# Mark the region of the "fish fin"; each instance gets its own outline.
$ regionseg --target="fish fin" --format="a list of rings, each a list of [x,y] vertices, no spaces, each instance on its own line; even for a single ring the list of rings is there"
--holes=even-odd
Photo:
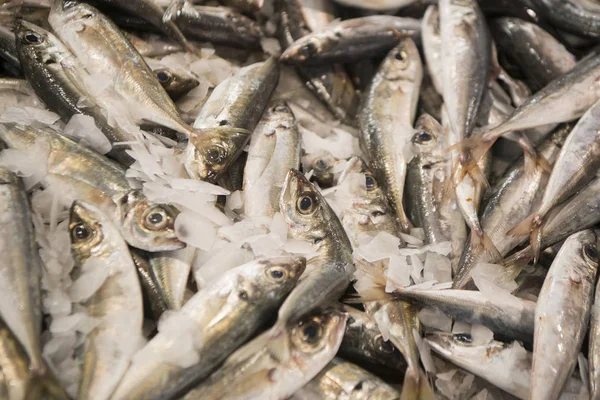
[[[537,214],[533,213],[509,230],[507,233],[512,236],[524,236],[529,235],[531,230],[533,221]]]
[[[552,168],[549,163],[533,146],[526,137],[525,140],[519,140],[518,143],[522,148],[524,152],[524,166],[526,174],[530,175],[534,174],[537,169],[541,169],[545,173],[551,174]]]
[[[415,371],[407,370],[405,375],[400,398],[402,400],[434,400],[435,396],[428,377],[423,370]]]
[[[385,287],[387,280],[384,274],[384,270],[382,265],[378,265],[374,263],[361,259],[354,260],[356,268],[358,271],[368,276],[372,282],[376,285],[380,287]]]
[[[487,189],[491,188],[490,187],[489,181],[481,169],[478,164],[474,164],[468,171],[469,176],[473,179],[473,181],[481,187]]]
[[[495,245],[486,233],[482,231],[477,231],[474,229],[472,229],[471,238],[472,248],[480,248],[486,251],[492,258],[490,262],[495,262],[503,260],[502,256]]]
[[[363,291],[359,294],[350,295],[345,297],[341,300],[344,304],[362,304],[367,302],[378,301],[385,301],[389,300],[389,295],[382,291],[378,289],[374,289],[368,290]]]
[[[419,384],[420,384],[419,389],[419,400],[435,400],[435,395],[432,387],[430,378],[424,371],[420,371],[421,376]]]
[[[172,0],[168,6],[165,10],[163,14],[162,21],[166,23],[173,21],[178,17],[181,11],[185,4],[186,0]]]
[[[533,263],[537,265],[541,251],[541,246],[542,232],[543,228],[542,223],[543,222],[541,218],[534,218],[530,235],[530,243],[533,253]]]

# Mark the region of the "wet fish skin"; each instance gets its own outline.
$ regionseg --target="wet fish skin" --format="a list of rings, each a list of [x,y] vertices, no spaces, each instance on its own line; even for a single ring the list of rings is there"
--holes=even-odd
[[[539,8],[543,15],[554,24],[558,27],[567,31],[580,35],[595,37],[600,37],[600,7],[593,2],[582,0],[567,0],[563,1],[551,0],[532,0]]]
[[[426,244],[432,244],[448,241],[452,242],[452,253],[451,260],[453,264],[458,264],[459,254],[462,250],[467,235],[466,226],[455,200],[447,192],[445,188],[445,180],[451,176],[451,162],[444,150],[447,146],[447,141],[442,126],[430,114],[421,114],[415,126],[415,133],[411,139],[412,151],[415,155],[408,165],[406,182],[407,188],[406,205],[415,225],[424,229]]]
[[[105,111],[85,89],[83,81],[87,73],[65,46],[51,33],[37,26],[20,19],[16,26],[17,48],[24,74],[36,93],[48,106],[52,110],[58,113],[64,121],[68,121],[73,115],[80,114],[91,116],[98,127],[111,143],[120,142],[136,141],[138,138],[115,126],[110,125],[105,115]],[[107,155],[127,166],[133,163],[134,159],[125,152],[130,146],[119,146],[112,149]]]
[[[529,343],[533,343],[534,318],[536,303],[531,301],[514,297],[514,300],[520,302],[519,306],[513,303],[495,304],[489,301],[481,292],[469,290],[457,290],[453,289],[443,290],[434,290],[402,288],[398,288],[392,293],[395,297],[424,306],[436,307],[447,315],[464,322],[483,325],[494,331],[497,335]]]
[[[8,28],[4,26],[0,26],[0,58],[1,58],[7,61],[13,66],[20,69],[21,67],[16,46],[15,33]]]
[[[302,5],[301,10],[308,27],[312,31],[318,31],[336,19],[337,14],[335,6],[331,1],[323,0],[300,0],[300,4]]]
[[[231,46],[251,49],[260,48],[260,41],[262,34],[259,25],[251,19],[238,12],[225,7],[193,6],[189,2],[185,2],[182,8],[177,11],[173,20],[182,30],[187,36],[192,37],[198,40]]]
[[[69,227],[71,239],[71,250],[75,263],[74,270],[70,273],[75,281],[88,268],[104,268],[111,267],[111,271],[100,288],[81,304],[87,314],[101,323],[86,336],[83,350],[79,356],[83,366],[77,398],[109,399],[116,386],[128,367],[135,348],[142,336],[143,311],[141,290],[135,268],[126,244],[122,238],[117,227],[113,225],[110,218],[91,205],[75,201],[71,207]]]
[[[66,205],[79,198],[91,203],[113,217],[119,226],[121,233],[130,245],[150,252],[183,248],[185,244],[177,239],[174,230],[174,220],[177,212],[173,207],[149,201],[140,191],[132,190],[125,176],[125,169],[101,155],[81,145],[49,128],[42,129],[30,127],[22,129],[12,124],[0,124],[0,138],[9,146],[32,156],[40,157],[38,147],[42,146],[48,153],[47,173],[41,182],[44,187],[53,187]]]
[[[371,364],[382,365],[398,371],[402,371],[406,369],[406,363],[401,354],[390,341],[386,341],[383,337],[378,327],[376,322],[371,315],[349,306],[344,308],[348,315],[348,319],[344,336],[339,352],[342,357],[362,363],[365,362]]]
[[[473,343],[470,335],[460,334],[454,335],[443,332],[426,334],[425,339],[434,351],[457,366],[485,380],[518,398],[524,400],[529,399],[529,392],[531,380],[531,365],[532,353],[524,349],[519,342],[505,343],[494,340],[486,344],[480,345]],[[582,384],[577,375],[572,375],[568,381],[565,392],[579,394]]]
[[[184,400],[192,400],[218,397],[222,399],[256,399],[275,400],[289,397],[312,379],[333,359],[342,340],[346,322],[345,314],[337,310],[330,309],[311,313],[301,320],[286,327],[285,333],[274,340],[265,332],[239,349],[229,357],[222,367],[203,383],[183,397]],[[278,348],[288,348],[284,363],[278,358]]]
[[[158,35],[140,35],[129,32],[125,32],[126,37],[140,54],[145,57],[159,57],[168,55],[182,50],[181,46],[176,43],[169,41],[162,40]]]
[[[361,8],[368,10],[379,11],[383,11],[392,10],[404,7],[416,2],[418,0],[335,0],[335,2],[345,6]]]
[[[419,21],[411,18],[378,15],[347,20],[325,28],[320,31],[303,36],[287,47],[280,57],[281,62],[296,65],[303,65],[312,66],[334,63],[347,63],[382,54],[394,47],[402,38],[415,36],[419,34],[421,29]]]
[[[375,174],[376,180],[384,189],[396,216],[398,229],[407,233],[411,226],[403,205],[405,179],[407,172],[407,163],[401,149],[408,144],[413,134],[413,127],[422,76],[422,66],[418,51],[413,41],[406,38],[386,56],[371,84],[364,95],[358,117],[361,145]]]
[[[243,150],[269,101],[270,96],[277,85],[279,77],[279,67],[277,62],[272,56],[267,61],[253,64],[242,69],[234,76],[224,81],[215,88],[207,101],[203,106],[194,124],[194,129],[199,129],[204,133],[192,136],[186,148],[186,168],[190,176],[200,179],[214,180],[228,168]]]
[[[0,304],[0,314],[9,329],[14,332],[15,336],[22,344],[29,360],[29,368],[35,373],[42,375],[45,371],[46,367],[41,354],[41,325],[42,321],[40,283],[42,269],[35,241],[28,198],[21,179],[7,169],[0,167],[0,193],[3,200],[0,208],[2,232],[3,255],[0,262],[2,300]]]
[[[188,75],[179,74],[168,68],[160,68],[153,71],[155,75],[165,90],[174,101],[177,100],[199,85],[199,81]]]
[[[368,372],[356,365],[337,357],[336,357],[314,378],[291,397],[294,400],[327,400],[338,399],[342,400],[351,399],[370,399],[375,400],[379,399],[396,400],[400,400],[400,393],[376,376]]]
[[[575,57],[557,40],[550,34],[537,25],[517,18],[505,17],[490,21],[490,30],[500,51],[509,56],[511,60],[519,65],[523,73],[527,78],[528,86],[535,92],[541,89],[553,80],[572,69],[575,64]]]
[[[345,122],[352,124],[354,119],[359,100],[351,79],[340,64],[320,67],[297,67],[296,70],[309,90],[314,93],[321,102],[326,105],[333,115]],[[312,32],[305,17],[304,3],[300,0],[276,0],[275,5],[275,11],[279,16],[278,35],[281,47],[285,49],[298,39]]]
[[[222,0],[223,3],[228,6],[240,10],[240,11],[252,13],[260,10],[263,6],[265,0]]]
[[[570,236],[564,243],[551,266],[538,299],[535,316],[535,324],[534,345],[530,399],[557,399],[577,362],[577,357],[588,327],[598,266],[597,238],[593,231],[585,230]]]
[[[286,175],[290,169],[298,169],[300,162],[300,135],[293,112],[284,100],[270,103],[252,135],[243,180],[244,212],[247,217],[273,217],[279,210],[279,200]]]
[[[275,310],[294,286],[305,268],[306,260],[301,257],[277,257],[266,259],[259,259],[232,269],[223,274],[208,287],[202,289],[186,302],[179,312],[170,316],[159,329],[159,333],[153,338],[136,355],[131,366],[114,394],[112,399],[169,399],[178,398],[212,372],[237,348],[249,339],[272,315]],[[193,342],[191,351],[196,351],[197,361],[185,366],[168,361],[168,353],[175,351],[171,346],[177,346],[177,338],[183,338],[187,334]]]
[[[359,235],[366,233],[376,234],[383,231],[394,235],[396,231],[395,215],[390,206],[384,191],[375,178],[373,173],[362,159],[355,156],[350,159],[346,168],[339,178],[338,186],[346,188],[350,197],[348,207],[342,210],[339,215],[340,220],[353,246],[358,246]]]
[[[277,333],[285,329],[286,324],[296,321],[301,317],[317,307],[329,305],[340,298],[350,283],[354,272],[354,265],[352,255],[352,246],[337,216],[317,189],[298,170],[290,170],[284,182],[279,204],[280,210],[289,226],[289,234],[294,238],[312,243],[317,255],[309,260],[306,270],[296,287],[279,309],[277,322],[273,332]]]
[[[137,270],[138,276],[140,283],[144,300],[144,308],[145,316],[148,316],[157,321],[160,317],[168,308],[166,302],[161,294],[160,290],[157,283],[154,278],[149,261],[149,253],[134,248],[130,248],[132,259]]]
[[[521,158],[506,172],[492,189],[483,208],[480,220],[482,229],[489,237],[501,256],[505,256],[510,251],[523,242],[523,237],[512,236],[509,231],[539,205],[542,195],[542,188],[546,186],[549,177],[546,171],[539,167],[529,170],[527,164],[534,161]],[[471,242],[467,242],[460,258],[458,269],[453,279],[453,287],[458,288],[463,288],[471,281],[470,273],[478,263],[495,263],[501,261],[481,248],[474,247]],[[539,146],[537,151],[550,165],[554,164],[569,133],[570,129],[558,129]]]
[[[432,5],[427,8],[422,20],[422,29],[421,27],[423,46],[423,52],[426,60],[426,64],[432,83],[439,94],[443,94],[443,90],[442,53],[442,42],[439,21],[439,10],[436,5]]]

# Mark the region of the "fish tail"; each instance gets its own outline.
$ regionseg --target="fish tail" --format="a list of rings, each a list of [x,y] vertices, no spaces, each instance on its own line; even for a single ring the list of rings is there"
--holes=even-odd
[[[423,370],[416,371],[408,369],[405,375],[400,398],[402,400],[434,400],[435,396],[427,375]]]
[[[543,228],[542,226],[543,220],[539,217],[535,219],[534,218],[530,235],[530,244],[532,249],[533,255],[533,260],[534,264],[537,264],[541,251],[541,246],[542,232]]]
[[[490,185],[485,174],[481,169],[478,164],[473,164],[468,171],[469,176],[473,179],[474,182],[478,185],[480,189],[482,188],[489,189]]]
[[[526,142],[519,142],[524,152],[524,165],[526,174],[531,175],[535,173],[540,168],[542,172],[550,174],[552,172],[552,168],[550,164],[531,144],[528,139]]]
[[[502,260],[503,258],[496,246],[486,233],[482,231],[480,226],[472,229],[471,238],[471,243],[473,248],[477,248],[482,249],[488,253],[492,257],[490,262],[497,262]]]
[[[532,227],[533,222],[537,215],[537,213],[533,213],[526,218],[508,231],[508,235],[515,236],[524,236],[529,235]]]

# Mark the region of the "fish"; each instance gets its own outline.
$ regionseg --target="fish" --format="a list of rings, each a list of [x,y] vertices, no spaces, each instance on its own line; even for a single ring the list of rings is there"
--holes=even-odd
[[[261,10],[264,4],[264,0],[222,0],[223,3],[228,6],[239,10],[243,12],[247,12],[252,13]]]
[[[430,114],[421,114],[415,126],[415,132],[411,140],[412,151],[414,155],[407,167],[406,190],[406,199],[405,204],[415,226],[420,227],[424,229],[426,244],[434,244],[448,241],[452,241],[452,254],[450,258],[453,265],[453,272],[457,269],[458,259],[463,249],[467,236],[467,232],[463,217],[453,195],[445,190],[445,180],[450,178],[451,170],[451,161],[444,152],[448,139],[444,134],[442,126]]]
[[[540,250],[546,249],[564,240],[570,235],[582,230],[590,228],[600,221],[600,215],[597,211],[600,206],[597,193],[600,188],[600,180],[596,178],[587,185],[576,194],[562,204],[558,206],[548,214],[540,239]],[[535,257],[531,244],[514,253],[503,261],[507,267],[518,263],[529,263]]]
[[[336,19],[337,15],[335,6],[331,1],[323,0],[300,0],[302,14],[310,31],[318,31]]]
[[[286,176],[280,198],[279,208],[289,227],[289,234],[292,238],[306,241],[311,243],[317,255],[308,260],[305,272],[300,279],[297,285],[284,302],[278,312],[276,325],[272,330],[274,336],[282,332],[287,324],[295,321],[315,308],[328,305],[339,299],[349,285],[355,270],[352,255],[352,246],[337,216],[318,190],[298,170],[290,170]]]
[[[380,15],[345,20],[328,26],[316,32],[303,36],[287,47],[280,57],[280,61],[288,64],[314,66],[335,63],[345,63],[358,61],[362,59],[384,54],[397,45],[400,40],[409,37],[416,37],[421,31],[420,21],[410,18]]]
[[[56,37],[49,32],[24,20],[19,20],[16,26],[17,48],[25,76],[37,95],[46,103],[51,110],[57,112],[66,123],[72,116],[78,114],[88,115],[94,119],[96,125],[104,134],[110,143],[138,141],[138,137],[125,131],[118,126],[110,125],[106,116],[106,109],[95,101],[95,97],[85,88],[84,80],[88,74],[71,53]],[[135,161],[127,152],[131,146],[115,146],[107,154],[127,167]]]
[[[161,68],[153,70],[153,72],[157,79],[171,98],[175,101],[182,97],[190,91],[199,85],[199,81],[188,75],[180,74],[168,68]]]
[[[538,298],[535,316],[534,348],[529,398],[533,400],[542,399],[558,399],[561,392],[573,370],[588,327],[598,267],[597,237],[592,230],[584,230],[570,236],[565,242],[551,265]]]
[[[320,188],[327,188],[335,186],[335,175],[333,172],[333,168],[340,160],[327,151],[322,151],[324,152],[312,153],[304,159],[304,165],[309,164],[308,169],[312,170],[311,181],[316,182]]]
[[[600,395],[600,351],[599,347],[600,327],[599,311],[600,303],[600,292],[598,289],[598,284],[596,284],[596,288],[590,316],[589,341],[588,359],[590,395],[590,399],[597,399]]]
[[[126,37],[140,54],[145,57],[159,57],[168,55],[182,50],[181,46],[175,42],[164,40],[158,35],[154,34],[135,34],[131,32],[124,32]]]
[[[144,301],[144,310],[145,316],[149,316],[154,320],[158,320],[163,313],[169,309],[156,281],[149,262],[149,253],[130,247],[130,253],[135,266],[136,267]]]
[[[193,53],[198,52],[194,45],[189,42],[181,30],[182,28],[176,22],[164,17],[165,11],[152,0],[129,0],[124,2],[117,0],[96,0],[96,2],[121,9],[126,12],[142,18],[150,23],[170,38],[178,42],[185,50]]]
[[[333,359],[343,338],[346,322],[346,315],[335,308],[317,311],[286,327],[285,333],[274,340],[270,336],[268,331],[252,340],[232,354],[214,374],[186,395],[182,400],[189,400],[213,398],[230,399],[254,399],[275,400],[289,397],[311,380]],[[278,348],[288,348],[287,358],[282,362],[277,353]]]
[[[187,36],[202,41],[208,41],[212,43],[244,48],[253,49],[260,48],[260,41],[262,37],[260,27],[255,21],[232,9],[223,7],[199,6],[193,6],[188,2],[184,2],[182,7],[175,12],[172,21],[177,24]]]
[[[23,184],[20,178],[3,166],[0,170],[0,191],[2,199],[0,212],[2,216],[2,235],[0,241],[3,249],[0,264],[1,277],[0,286],[2,297],[0,304],[0,315],[7,327],[11,330],[22,345],[29,361],[28,367],[34,374],[43,375],[46,368],[41,351],[41,332],[42,326],[41,303],[41,290],[40,283],[42,268],[34,236],[32,221],[32,216],[27,195]]]
[[[529,343],[533,343],[534,323],[534,318],[536,306],[535,302],[512,296],[511,300],[501,304],[497,301],[491,302],[485,295],[478,291],[447,289],[442,290],[401,288],[397,287],[391,295],[422,306],[435,307],[447,315],[457,320],[471,324],[478,324],[486,326],[497,334],[510,339],[514,339]]]
[[[361,147],[367,157],[367,161],[375,174],[376,180],[383,188],[396,215],[398,230],[408,234],[411,224],[403,206],[405,181],[407,172],[407,160],[402,149],[409,144],[414,132],[413,126],[422,76],[422,66],[418,51],[413,41],[406,38],[388,54],[380,66],[370,86],[364,94],[358,117],[360,132]]]
[[[430,5],[423,16],[421,32],[422,36],[423,52],[425,57],[427,69],[433,85],[438,93],[443,95],[443,80],[442,45],[442,41],[440,29],[439,14],[439,8],[435,5]]]
[[[344,358],[364,365],[366,363],[370,365],[379,365],[387,367],[396,371],[404,371],[406,368],[406,363],[401,354],[389,340],[385,340],[375,321],[372,316],[365,312],[349,306],[345,306],[345,310],[348,315],[345,334],[339,350],[339,355]]]
[[[294,286],[305,268],[306,260],[301,257],[280,257],[268,259],[258,259],[229,270],[216,279],[211,285],[202,289],[189,299],[178,312],[168,315],[159,327],[159,333],[154,337],[135,355],[131,365],[111,399],[177,399],[210,374],[235,350],[249,339],[269,318]]]
[[[291,169],[298,169],[300,162],[300,135],[294,114],[285,101],[277,101],[268,106],[252,135],[243,177],[244,214],[248,217],[272,217],[279,212],[279,199],[287,173]]]
[[[354,248],[359,245],[359,239],[362,234],[375,235],[380,232],[386,232],[393,235],[396,233],[396,223],[394,215],[385,194],[375,178],[373,173],[361,158],[354,156],[349,160],[348,164],[339,179],[336,199],[342,198],[344,203],[339,214],[340,220]]]
[[[148,259],[152,276],[168,310],[179,310],[182,306],[193,259],[195,253],[195,249],[187,248],[172,251],[154,252],[148,254]]]
[[[58,133],[51,128],[19,127],[13,124],[0,124],[0,138],[9,146],[33,157],[46,157],[39,162],[46,163],[47,168],[42,180],[42,186],[53,189],[55,194],[66,204],[71,204],[73,200],[82,199],[112,215],[127,243],[133,246],[150,252],[181,249],[186,245],[177,239],[174,228],[174,221],[178,212],[174,207],[149,201],[141,191],[132,189],[125,175],[125,170],[122,166]]]
[[[500,52],[522,68],[520,69],[526,78],[525,83],[535,92],[541,89],[553,80],[570,71],[576,64],[575,56],[568,51],[563,44],[538,25],[516,18],[506,17],[492,20],[489,25],[491,33]]]
[[[558,27],[566,31],[581,35],[593,37],[595,38],[600,37],[600,17],[598,14],[600,7],[595,3],[583,0],[567,0],[563,1],[551,0],[533,0],[534,4],[539,7],[541,14]]]
[[[561,203],[594,178],[600,165],[600,134],[596,128],[600,115],[600,100],[586,112],[577,123],[567,138],[556,161],[555,166],[549,178],[539,207],[530,215],[512,229],[509,233],[516,235],[529,233],[535,261],[537,261],[540,251],[540,238],[546,216],[551,209]]]
[[[227,169],[243,150],[267,105],[270,97],[278,82],[279,76],[279,67],[277,61],[272,57],[266,61],[253,64],[239,70],[237,74],[220,83],[213,91],[199,113],[194,123],[194,128],[204,130],[207,134],[191,137],[186,150],[186,168],[190,176],[199,179],[214,180]]]
[[[442,332],[427,334],[425,338],[432,350],[455,365],[489,382],[495,386],[516,397],[523,400],[528,400],[531,381],[531,367],[532,353],[523,348],[521,344],[517,341],[506,343],[493,340],[485,344],[472,343],[472,338],[467,334],[453,334]],[[574,373],[568,380],[565,392],[578,395],[583,384]],[[565,400],[570,397],[564,396]]]
[[[508,234],[514,225],[530,214],[540,203],[543,189],[547,184],[549,176],[545,170],[538,166],[528,167],[527,163],[533,161],[522,158],[506,171],[499,181],[491,190],[486,202],[480,219],[482,228],[486,233],[499,253],[500,257],[504,257],[510,251],[523,242],[523,238]],[[464,289],[471,279],[469,275],[478,263],[498,263],[502,260],[468,242],[465,247],[460,258],[458,269],[453,280],[453,288]],[[558,157],[570,130],[559,128],[546,140],[538,147],[537,152],[552,166]]]
[[[128,367],[132,356],[142,337],[143,310],[141,290],[135,267],[127,246],[118,229],[112,222],[110,217],[91,205],[76,200],[70,208],[69,229],[71,244],[71,251],[75,264],[71,274],[72,279],[76,282],[78,278],[93,271],[106,270],[106,278],[99,288],[82,301],[81,306],[88,316],[97,320],[98,325],[88,333],[78,355],[82,368],[77,398],[109,399]]]
[[[383,11],[392,10],[405,7],[414,3],[418,0],[335,0],[336,3],[346,6],[350,7],[354,7],[363,9],[377,11]]]
[[[351,79],[342,66],[333,64],[316,67],[296,67],[297,74],[304,80],[306,86],[329,110],[337,118],[348,123],[353,124],[356,111],[359,101],[359,97],[356,92]],[[305,19],[304,4],[301,0],[276,0],[274,3],[275,11],[279,17],[278,31],[277,33],[282,50],[285,49],[297,40],[311,33],[307,20]]]
[[[294,400],[304,400],[355,399],[360,398],[377,400],[375,399],[400,400],[400,394],[392,387],[376,376],[368,372],[356,365],[337,357],[336,357],[314,378],[291,397]]]
[[[20,70],[21,66],[16,46],[15,33],[5,26],[0,26],[0,57],[9,63],[14,67]]]

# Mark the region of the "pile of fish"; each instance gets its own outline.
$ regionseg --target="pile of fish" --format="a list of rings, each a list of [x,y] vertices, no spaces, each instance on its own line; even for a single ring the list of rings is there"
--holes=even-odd
[[[600,289],[598,281],[600,204],[600,6],[587,0],[7,0],[0,5],[0,400],[317,399],[600,399]]]

